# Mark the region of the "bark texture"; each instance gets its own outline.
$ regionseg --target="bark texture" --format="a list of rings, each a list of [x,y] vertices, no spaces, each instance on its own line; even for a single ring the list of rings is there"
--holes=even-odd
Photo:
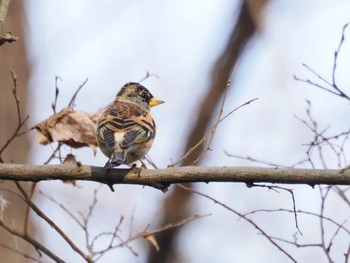
[[[106,169],[102,167],[97,167],[84,165],[78,166],[73,164],[53,165],[29,165],[7,164],[0,164],[0,180],[25,181],[30,181],[35,182],[53,180],[78,180],[98,182],[110,185],[115,184],[127,184],[148,185],[154,187],[161,186],[165,186],[178,183],[193,183],[202,182],[206,183],[215,182],[241,182],[250,184],[255,183],[304,184],[313,186],[317,184],[338,185],[350,185],[350,169],[337,170],[335,169],[307,169],[285,168],[245,167],[210,167],[190,166],[169,168],[163,169],[143,170],[139,173],[132,169]]]

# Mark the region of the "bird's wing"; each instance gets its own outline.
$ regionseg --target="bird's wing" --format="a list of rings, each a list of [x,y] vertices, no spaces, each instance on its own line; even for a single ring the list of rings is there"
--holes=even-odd
[[[142,123],[138,122],[135,121],[133,127],[132,127],[126,132],[123,140],[119,144],[122,149],[125,149],[135,144],[139,144],[145,142],[146,142],[151,139],[154,138],[154,132],[153,125],[151,126],[147,126]]]
[[[97,133],[98,138],[103,140],[105,145],[112,150],[121,149],[119,150],[126,149],[132,145],[142,143],[154,138],[155,134],[155,126],[152,118],[149,113],[145,113],[140,111],[136,106],[124,105],[118,105],[118,107],[115,107],[108,111],[103,119],[100,123],[98,128]]]

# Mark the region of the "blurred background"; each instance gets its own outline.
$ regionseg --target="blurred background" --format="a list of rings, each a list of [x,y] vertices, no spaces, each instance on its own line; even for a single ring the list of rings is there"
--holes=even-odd
[[[230,157],[224,152],[290,167],[307,158],[305,145],[313,140],[314,134],[294,116],[306,119],[307,99],[312,103],[311,112],[321,130],[329,126],[329,133],[348,129],[349,103],[320,89],[295,80],[293,75],[317,81],[317,77],[301,65],[305,63],[323,77],[331,81],[335,51],[339,45],[344,25],[350,21],[350,2],[345,0],[328,1],[324,0],[293,1],[273,0],[230,1],[226,0],[178,1],[109,1],[64,1],[12,0],[5,22],[3,32],[10,31],[21,38],[17,42],[0,46],[1,124],[1,145],[11,135],[17,123],[15,105],[11,92],[12,81],[9,69],[17,73],[19,94],[23,111],[29,115],[29,128],[52,115],[51,105],[55,95],[55,76],[59,77],[58,109],[65,107],[78,87],[87,77],[88,81],[77,97],[74,108],[92,113],[109,104],[122,85],[128,82],[141,80],[147,72],[157,75],[142,82],[155,96],[165,101],[163,105],[152,109],[152,115],[157,124],[157,136],[149,155],[159,168],[164,168],[181,158],[186,151],[199,141],[218,116],[227,81],[232,80],[224,107],[224,114],[253,98],[259,99],[236,112],[218,126],[211,149],[198,165],[213,166],[263,166],[263,164]],[[74,221],[57,206],[40,194],[39,190],[49,194],[75,214],[87,213],[93,199],[93,191],[98,188],[98,202],[89,226],[91,236],[113,230],[122,215],[125,219],[120,232],[127,238],[130,232],[142,231],[149,224],[149,230],[199,214],[212,214],[177,229],[156,236],[160,246],[159,253],[146,240],[137,240],[130,244],[140,256],[136,256],[126,248],[116,249],[105,255],[99,262],[286,262],[286,256],[258,233],[255,228],[228,211],[208,200],[188,193],[173,186],[165,193],[147,187],[118,185],[113,194],[108,187],[91,183],[77,182],[78,187],[56,182],[38,183],[35,201],[83,250],[85,245],[84,235]],[[189,186],[224,203],[242,213],[258,209],[292,209],[293,204],[289,193],[271,191],[266,188],[247,188],[245,184],[227,183],[208,183]],[[273,236],[294,240],[294,234],[301,243],[317,243],[320,239],[319,219],[305,216],[299,216],[299,226],[304,235],[297,234],[293,214],[267,213],[252,216],[255,222]],[[5,162],[43,164],[53,152],[54,147],[40,145],[34,141],[34,132],[30,132],[27,137],[19,139],[6,153]],[[32,215],[32,233],[50,248],[62,253],[62,258],[68,262],[84,262],[49,226]],[[293,189],[298,209],[320,213],[320,191],[307,186],[287,186]],[[337,66],[336,77],[337,85],[345,90],[349,87],[350,47],[348,40],[350,33],[347,29]],[[316,247],[298,249],[291,245],[282,244],[299,262],[329,262],[324,253]],[[72,153],[84,164],[103,166],[107,160],[99,150],[95,157],[90,149],[73,150],[64,146],[62,154]],[[336,196],[329,200],[326,212],[342,222],[349,218],[348,212]],[[21,226],[21,202],[6,197],[10,202],[4,216],[16,225]],[[339,234],[336,245],[331,248],[334,262],[343,262],[346,249],[349,245],[348,236]],[[1,262],[26,262],[24,258],[1,248]],[[325,152],[326,168],[340,168],[337,159],[331,151]],[[0,241],[15,245],[18,241],[1,234]],[[188,165],[201,153],[197,151],[180,165]],[[314,161],[317,168],[325,167],[316,157]],[[311,168],[308,162],[297,167]]]

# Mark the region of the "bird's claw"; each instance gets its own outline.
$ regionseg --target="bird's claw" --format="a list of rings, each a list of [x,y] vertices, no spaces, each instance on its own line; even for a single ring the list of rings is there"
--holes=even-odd
[[[138,168],[136,164],[132,164],[131,170],[130,172],[134,174],[135,174],[139,175],[137,176],[140,177],[140,175],[142,171],[142,170],[146,169],[142,166]]]

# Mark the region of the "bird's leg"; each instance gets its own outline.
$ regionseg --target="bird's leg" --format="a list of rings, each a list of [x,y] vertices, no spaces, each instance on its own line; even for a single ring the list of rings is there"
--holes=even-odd
[[[110,159],[109,159],[104,166],[104,168],[109,169],[109,168],[113,168],[112,163],[111,165]]]
[[[140,176],[140,175],[143,169],[147,169],[148,168],[144,168],[141,164],[141,166],[139,169],[136,164],[137,163],[133,163],[131,167],[131,173],[137,174],[139,178]]]
[[[145,163],[140,159],[142,169],[143,168],[144,169],[148,169]]]

